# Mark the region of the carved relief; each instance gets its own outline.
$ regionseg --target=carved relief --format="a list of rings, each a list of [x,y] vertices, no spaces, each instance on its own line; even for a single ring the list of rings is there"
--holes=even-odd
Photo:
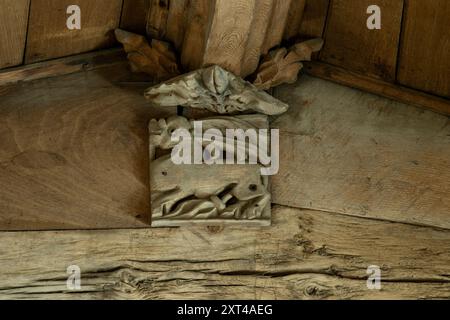
[[[284,83],[293,83],[297,81],[298,73],[303,67],[302,61],[310,61],[313,53],[320,51],[323,45],[323,40],[319,38],[297,43],[289,49],[281,48],[270,51],[268,55],[264,57],[256,72],[256,78],[253,83],[257,88],[265,90],[275,87]]]
[[[145,97],[155,105],[160,106],[180,106],[203,109],[222,114],[232,114],[245,111],[252,111],[269,115],[273,115],[280,114],[288,110],[288,106],[265,92],[257,88],[252,84],[234,75],[218,66],[213,66],[206,68],[197,70],[177,77],[150,88],[146,90]]]
[[[237,222],[258,225],[270,225],[270,194],[268,177],[261,175],[262,164],[258,163],[252,164],[175,164],[170,156],[177,142],[173,142],[171,138],[174,131],[183,128],[190,132],[193,132],[193,121],[180,116],[175,116],[167,119],[151,120],[149,124],[150,156],[150,180],[152,219],[152,226],[178,226],[187,223],[204,223],[208,225]],[[202,133],[212,128],[217,129],[225,134],[226,129],[268,129],[268,118],[263,115],[243,115],[241,116],[219,116],[202,120]],[[249,143],[245,146],[245,159],[249,158],[255,146]],[[208,144],[203,140],[203,146]]]
[[[163,81],[174,77],[180,74],[177,63],[177,58],[169,43],[154,39],[149,43],[146,38],[140,35],[116,28],[115,33],[116,39],[123,44],[125,50],[133,72],[142,72],[151,76],[152,80],[157,81]]]

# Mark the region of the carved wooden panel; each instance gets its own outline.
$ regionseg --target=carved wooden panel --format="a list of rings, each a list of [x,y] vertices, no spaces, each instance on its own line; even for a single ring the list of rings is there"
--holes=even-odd
[[[204,159],[199,163],[191,163],[175,164],[173,158],[176,145],[171,137],[177,129],[185,129],[195,137],[195,127],[198,122],[181,116],[173,116],[166,119],[150,120],[149,127],[150,180],[152,220],[151,225],[155,227],[172,226],[195,223],[203,223],[209,225],[234,223],[264,226],[270,225],[270,218],[271,212],[270,205],[271,199],[268,176],[261,175],[262,164],[258,163],[252,164],[219,164],[206,162],[208,153],[210,160],[221,156],[228,151],[227,145],[218,156],[217,151],[209,153],[206,140],[199,142],[194,137],[191,150],[195,154],[195,140],[200,146]],[[208,118],[201,120],[201,136],[209,129],[219,130],[225,136],[226,129],[268,129],[268,118],[264,115],[242,115],[240,116],[220,116]],[[249,142],[244,148],[245,159],[249,159],[256,146]],[[231,142],[227,140],[225,145]]]

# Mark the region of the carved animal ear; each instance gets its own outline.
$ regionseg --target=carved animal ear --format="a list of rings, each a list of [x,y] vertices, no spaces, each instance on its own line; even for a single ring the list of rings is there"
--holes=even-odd
[[[163,119],[159,119],[158,122],[159,128],[163,130],[167,128],[167,124],[165,119],[161,118]]]
[[[229,78],[226,73],[226,71],[219,67],[215,65],[203,70],[202,75],[202,79],[204,83],[208,90],[216,94],[223,94],[228,87],[229,83]]]
[[[178,128],[190,129],[191,127],[191,123],[187,118],[180,116],[172,116],[167,119],[167,123],[166,127],[169,127],[173,129],[180,129]]]
[[[148,128],[151,135],[156,135],[161,134],[161,128],[157,120],[155,119],[151,119],[149,122]]]

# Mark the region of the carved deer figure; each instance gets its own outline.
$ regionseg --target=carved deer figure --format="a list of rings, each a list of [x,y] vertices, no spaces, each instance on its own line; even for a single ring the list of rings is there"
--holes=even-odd
[[[259,218],[265,206],[270,200],[270,194],[267,190],[267,177],[262,177],[260,173],[260,165],[209,165],[205,164],[177,165],[173,164],[169,154],[154,160],[151,164],[150,184],[152,188],[151,192],[152,208],[154,215],[161,217],[171,212],[182,200],[194,197],[212,203],[220,214],[227,206],[227,202],[235,198],[240,205],[234,206],[236,219],[242,216]]]

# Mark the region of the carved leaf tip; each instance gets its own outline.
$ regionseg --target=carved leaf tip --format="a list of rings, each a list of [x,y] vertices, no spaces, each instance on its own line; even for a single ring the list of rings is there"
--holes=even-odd
[[[178,67],[176,55],[169,43],[160,40],[152,39],[150,45],[144,36],[140,35],[120,29],[115,29],[115,36],[118,41],[123,44],[124,48],[128,55],[128,59],[130,62],[131,68],[133,72],[142,72],[151,76],[153,81],[164,81],[180,74]]]
[[[317,38],[295,44],[288,49],[282,48],[270,51],[269,54],[264,57],[256,72],[256,77],[253,83],[258,89],[266,90],[284,83],[293,83],[297,81],[299,71],[304,67],[301,61],[310,61],[313,53],[320,51],[323,45],[323,39]]]

